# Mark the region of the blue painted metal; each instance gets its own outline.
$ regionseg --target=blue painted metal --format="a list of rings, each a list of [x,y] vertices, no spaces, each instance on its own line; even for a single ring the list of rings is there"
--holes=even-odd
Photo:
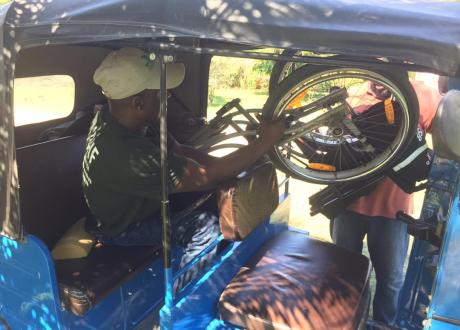
[[[449,319],[452,323],[456,323],[460,329],[460,320],[460,213],[459,204],[460,184],[457,188],[456,195],[451,207],[446,231],[441,251],[439,264],[434,286],[431,304],[429,308],[428,317],[430,319],[438,317],[445,319]]]
[[[426,312],[429,305],[439,253],[439,249],[425,241],[414,239],[404,286],[401,292],[397,324],[401,327],[409,329],[421,329],[423,322],[427,317]],[[425,198],[421,214],[421,218],[425,219],[435,215],[440,223],[447,221],[450,209],[457,188],[460,169],[458,164],[453,161],[435,157],[428,182],[428,186],[425,194]]]
[[[456,325],[451,324],[444,322],[436,320],[432,320],[429,322],[427,322],[425,327],[424,328],[424,329],[439,330],[458,330],[460,327]]]
[[[174,324],[173,329],[204,329],[211,321],[217,317],[217,302],[223,290],[240,269],[267,240],[274,237],[282,231],[287,230],[287,226],[283,225],[273,225],[265,224],[257,229],[244,241],[235,243],[228,252],[220,257],[213,266],[187,294],[176,304],[173,313]]]
[[[163,269],[161,256],[155,260],[152,265],[133,277],[106,297],[83,316],[77,316],[60,308],[60,300],[54,266],[49,250],[41,240],[31,235],[27,235],[25,243],[19,243],[2,236],[0,238],[0,319],[4,319],[11,329],[131,329],[140,323],[162,305],[164,293],[163,284]]]
[[[81,318],[59,308],[59,298],[53,263],[48,249],[38,238],[29,235],[23,244],[1,237],[0,254],[0,317],[4,318],[12,328],[31,329],[39,326],[46,329],[131,329],[137,326],[150,316],[158,314],[158,309],[164,302],[163,270],[161,256],[151,265],[114,291]],[[284,215],[278,216],[279,224],[265,223],[253,232],[247,240],[230,244],[213,265],[193,286],[187,288],[173,301],[170,328],[179,329],[239,329],[218,319],[217,310],[217,300],[226,285],[241,267],[261,245],[287,228]],[[436,214],[440,214],[440,221],[445,221],[449,209],[449,221],[446,234],[429,317],[440,316],[460,321],[460,307],[456,302],[460,294],[460,284],[456,279],[459,272],[460,231],[459,206],[458,164],[437,158],[421,217],[426,217]],[[406,301],[402,306],[403,315],[408,316],[407,322],[400,317],[399,322],[407,328],[421,328],[422,321],[425,317],[420,309],[431,290],[432,272],[426,265],[432,262],[428,254],[435,255],[437,251],[425,241],[415,241],[405,285],[409,289]],[[454,329],[458,326],[435,319],[430,319],[430,329]],[[452,191],[458,191],[452,208]],[[431,276],[431,282],[426,280]]]
[[[164,302],[164,289],[162,260],[161,256],[143,271],[137,274],[111,293],[82,316],[77,316],[60,308],[60,300],[54,266],[49,250],[38,238],[28,235],[26,243],[20,244],[14,241],[1,237],[0,264],[0,318],[4,318],[13,329],[34,329],[38,327],[46,329],[132,329],[142,323],[149,327],[158,321],[158,309]],[[263,236],[273,232],[272,226],[265,225],[256,232]],[[207,280],[210,275],[206,274],[195,286],[200,288]],[[195,288],[188,288],[183,296],[195,291]],[[233,249],[234,244],[230,244],[226,253]],[[144,323],[147,318],[151,318],[151,323]],[[249,250],[244,254],[250,256]],[[275,225],[279,228],[286,225]],[[218,263],[214,268],[220,268]],[[208,323],[212,318],[206,318]]]
[[[165,295],[165,302],[164,306],[160,309],[160,325],[161,329],[172,329],[173,325],[172,313],[173,305],[173,287],[172,289],[173,281],[173,276],[171,267],[164,270],[165,272],[164,279],[165,277],[165,288],[166,286]]]
[[[214,319],[214,320],[210,322],[208,326],[207,325],[206,330],[237,330],[241,329],[241,328],[227,323],[219,319]]]
[[[182,294],[178,295],[175,306],[171,311],[171,315],[173,322],[171,329],[205,329],[213,326],[217,329],[237,329],[233,327],[218,321],[217,302],[223,290],[240,269],[266,241],[274,237],[283,231],[288,229],[286,224],[289,212],[290,200],[283,195],[281,204],[277,211],[263,224],[256,229],[243,241],[231,244],[217,259],[210,269],[193,286],[186,288]]]
[[[123,329],[124,316],[121,293],[121,289],[116,290],[88,312],[84,317],[76,316],[60,309],[60,300],[53,260],[48,249],[41,240],[31,235],[26,235],[26,243],[18,243],[1,236],[0,257],[0,303],[2,307],[0,311],[0,317],[4,318],[12,329],[100,329],[104,328],[117,329]]]
[[[158,310],[164,301],[164,294],[163,261],[160,255],[153,263],[142,272],[138,274],[127,282],[123,284],[123,296],[125,304],[126,325],[125,329],[131,329],[145,321],[153,312],[153,321],[159,322]]]
[[[174,301],[175,305],[172,309],[166,304],[160,309],[160,323],[161,329],[203,329],[217,316],[217,300],[226,285],[237,272],[241,266],[268,238],[273,237],[274,233],[287,229],[287,223],[289,214],[290,202],[289,195],[285,193],[280,198],[280,205],[267,221],[254,231],[242,242],[234,242],[228,246],[224,252],[217,256],[211,268],[202,277],[198,276],[196,281],[184,288],[176,297]],[[203,251],[197,259],[199,259],[208,252]],[[199,311],[194,311],[193,307],[200,305]],[[270,225],[269,221],[277,222],[277,225]],[[199,298],[200,304],[195,303]],[[197,293],[200,297],[195,296]]]
[[[54,266],[47,248],[40,240],[28,234],[24,243],[19,243],[0,235],[0,305],[1,303],[0,315],[9,325],[13,329],[34,329],[38,327],[45,329],[61,329],[61,322],[58,301],[58,292],[54,270]]]

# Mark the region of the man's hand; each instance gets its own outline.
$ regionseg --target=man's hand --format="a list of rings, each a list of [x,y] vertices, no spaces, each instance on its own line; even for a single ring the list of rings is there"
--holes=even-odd
[[[285,119],[281,117],[276,119],[268,119],[260,118],[260,125],[258,129],[259,139],[262,143],[262,141],[268,145],[273,145],[279,141],[283,137],[286,127],[285,123]]]
[[[259,138],[252,141],[246,146],[241,148],[236,151],[221,158],[216,158],[209,162],[204,162],[200,163],[200,159],[196,158],[199,162],[189,158],[185,167],[180,185],[176,187],[175,192],[195,191],[208,189],[214,187],[219,183],[235,176],[253,164],[268,151],[282,138],[285,130],[285,122],[284,118],[270,120],[260,120],[261,123],[258,130]],[[192,152],[187,156],[195,156]],[[182,152],[183,156],[188,153]]]

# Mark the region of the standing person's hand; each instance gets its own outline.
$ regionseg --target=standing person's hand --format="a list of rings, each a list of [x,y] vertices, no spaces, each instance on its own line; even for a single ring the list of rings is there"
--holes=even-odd
[[[283,137],[286,127],[285,123],[285,119],[281,117],[281,118],[272,119],[268,119],[260,118],[260,125],[258,129],[259,139],[270,145],[273,145],[279,141]]]

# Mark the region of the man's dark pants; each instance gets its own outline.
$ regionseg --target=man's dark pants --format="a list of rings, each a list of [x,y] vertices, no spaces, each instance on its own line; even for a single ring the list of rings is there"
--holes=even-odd
[[[190,214],[179,219],[173,216],[171,218],[171,222],[172,244],[176,253],[179,247],[178,257],[172,260],[174,269],[178,270],[188,263],[219,236],[219,231],[218,218],[210,212],[197,211]],[[162,223],[159,215],[156,215],[151,218],[130,226],[120,235],[113,237],[108,237],[98,230],[91,230],[91,233],[103,244],[121,246],[158,246],[162,244]],[[200,269],[204,267],[215,254],[215,249],[204,258],[195,266],[181,277],[176,284],[176,288],[182,287],[192,279]]]

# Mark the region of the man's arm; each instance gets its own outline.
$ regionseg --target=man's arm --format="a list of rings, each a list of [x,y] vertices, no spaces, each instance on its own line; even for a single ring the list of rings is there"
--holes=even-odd
[[[181,144],[176,141],[172,149],[172,153],[173,152],[178,155],[184,157],[189,158],[202,165],[207,166],[211,165],[214,162],[220,158],[214,157],[204,152],[187,145]]]
[[[284,119],[279,119],[272,121],[262,121],[259,130],[259,138],[251,142],[246,146],[241,148],[236,151],[221,158],[213,158],[209,164],[203,164],[187,157],[187,163],[184,169],[180,182],[176,187],[175,192],[197,191],[204,190],[214,187],[219,183],[235,176],[246,169],[258,160],[268,151],[272,148],[274,144],[280,140],[284,133],[285,127]]]

